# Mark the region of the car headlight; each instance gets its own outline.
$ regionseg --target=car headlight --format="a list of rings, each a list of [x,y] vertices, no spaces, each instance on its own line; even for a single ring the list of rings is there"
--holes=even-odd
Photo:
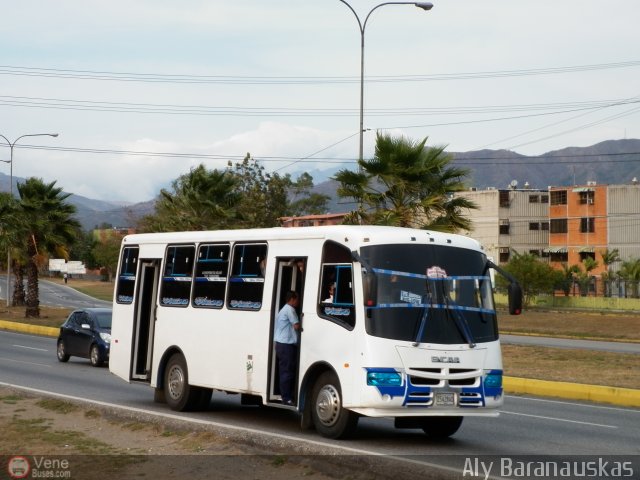
[[[102,332],[100,334],[101,339],[106,343],[110,343],[111,339],[111,334]]]

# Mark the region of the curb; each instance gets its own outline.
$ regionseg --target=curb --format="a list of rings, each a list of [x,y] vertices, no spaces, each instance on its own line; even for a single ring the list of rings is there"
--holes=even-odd
[[[47,336],[53,337],[57,337],[59,333],[59,327],[50,327],[27,324],[22,323],[3,320],[0,320],[0,329],[2,329],[24,333]]]
[[[601,403],[607,403],[620,406],[635,407],[640,407],[640,390],[624,388],[594,385],[579,384],[564,382],[538,380],[534,379],[511,377],[503,377],[503,384],[505,392],[520,394],[530,394],[576,400],[583,400]]]
[[[541,380],[504,376],[503,381],[504,393],[521,394],[527,394],[560,398],[574,400],[582,400],[628,407],[640,407],[640,390],[624,388]],[[57,337],[59,333],[59,328],[32,325],[15,322],[0,320],[0,329],[8,330],[31,334]]]

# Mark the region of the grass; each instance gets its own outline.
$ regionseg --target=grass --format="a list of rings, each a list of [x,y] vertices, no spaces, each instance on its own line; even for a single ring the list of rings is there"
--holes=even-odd
[[[67,286],[75,289],[92,297],[107,301],[113,301],[114,282],[106,282],[90,280],[78,279],[73,278],[68,280]],[[64,285],[64,280],[56,277],[49,278],[44,278],[45,280]]]
[[[531,334],[561,337],[572,337],[584,339],[594,339],[612,341],[624,341],[629,342],[640,341],[640,315],[633,315],[620,313],[566,310],[562,311],[550,311],[532,309],[524,311],[520,316],[512,316],[502,312],[499,318],[500,331],[518,334]]]
[[[621,354],[609,352],[532,346],[502,345],[504,371],[507,376],[530,378],[553,381],[558,381],[636,389],[640,389],[640,355],[634,354]]]
[[[47,398],[37,402],[36,405],[46,410],[66,414],[77,411],[79,407],[77,405],[57,399],[51,398]]]

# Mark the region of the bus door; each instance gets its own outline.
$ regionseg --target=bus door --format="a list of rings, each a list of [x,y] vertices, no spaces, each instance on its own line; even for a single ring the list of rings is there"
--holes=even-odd
[[[273,309],[271,317],[270,330],[270,340],[269,377],[268,402],[281,402],[279,383],[279,370],[275,350],[275,343],[273,339],[274,333],[275,321],[279,311],[285,305],[287,292],[291,290],[296,291],[299,297],[299,303],[297,311],[299,319],[302,323],[302,316],[304,296],[304,285],[307,257],[298,257],[294,258],[276,258],[276,277],[274,282],[273,303]],[[299,366],[300,346],[301,336],[298,334],[298,356],[295,363]],[[297,386],[297,377],[294,383]]]
[[[139,263],[140,273],[140,280],[136,300],[132,357],[132,366],[131,379],[135,380],[149,382],[151,377],[151,367],[154,331],[156,316],[156,303],[160,266],[160,260],[141,259]]]

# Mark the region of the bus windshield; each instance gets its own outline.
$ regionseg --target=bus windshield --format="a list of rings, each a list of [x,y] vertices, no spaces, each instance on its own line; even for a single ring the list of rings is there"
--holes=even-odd
[[[377,279],[377,288],[373,304],[367,306],[366,329],[369,335],[418,343],[449,344],[467,344],[472,347],[478,343],[498,340],[498,334],[491,282],[487,269],[486,256],[481,252],[457,247],[417,244],[365,246],[360,251],[363,263]]]

